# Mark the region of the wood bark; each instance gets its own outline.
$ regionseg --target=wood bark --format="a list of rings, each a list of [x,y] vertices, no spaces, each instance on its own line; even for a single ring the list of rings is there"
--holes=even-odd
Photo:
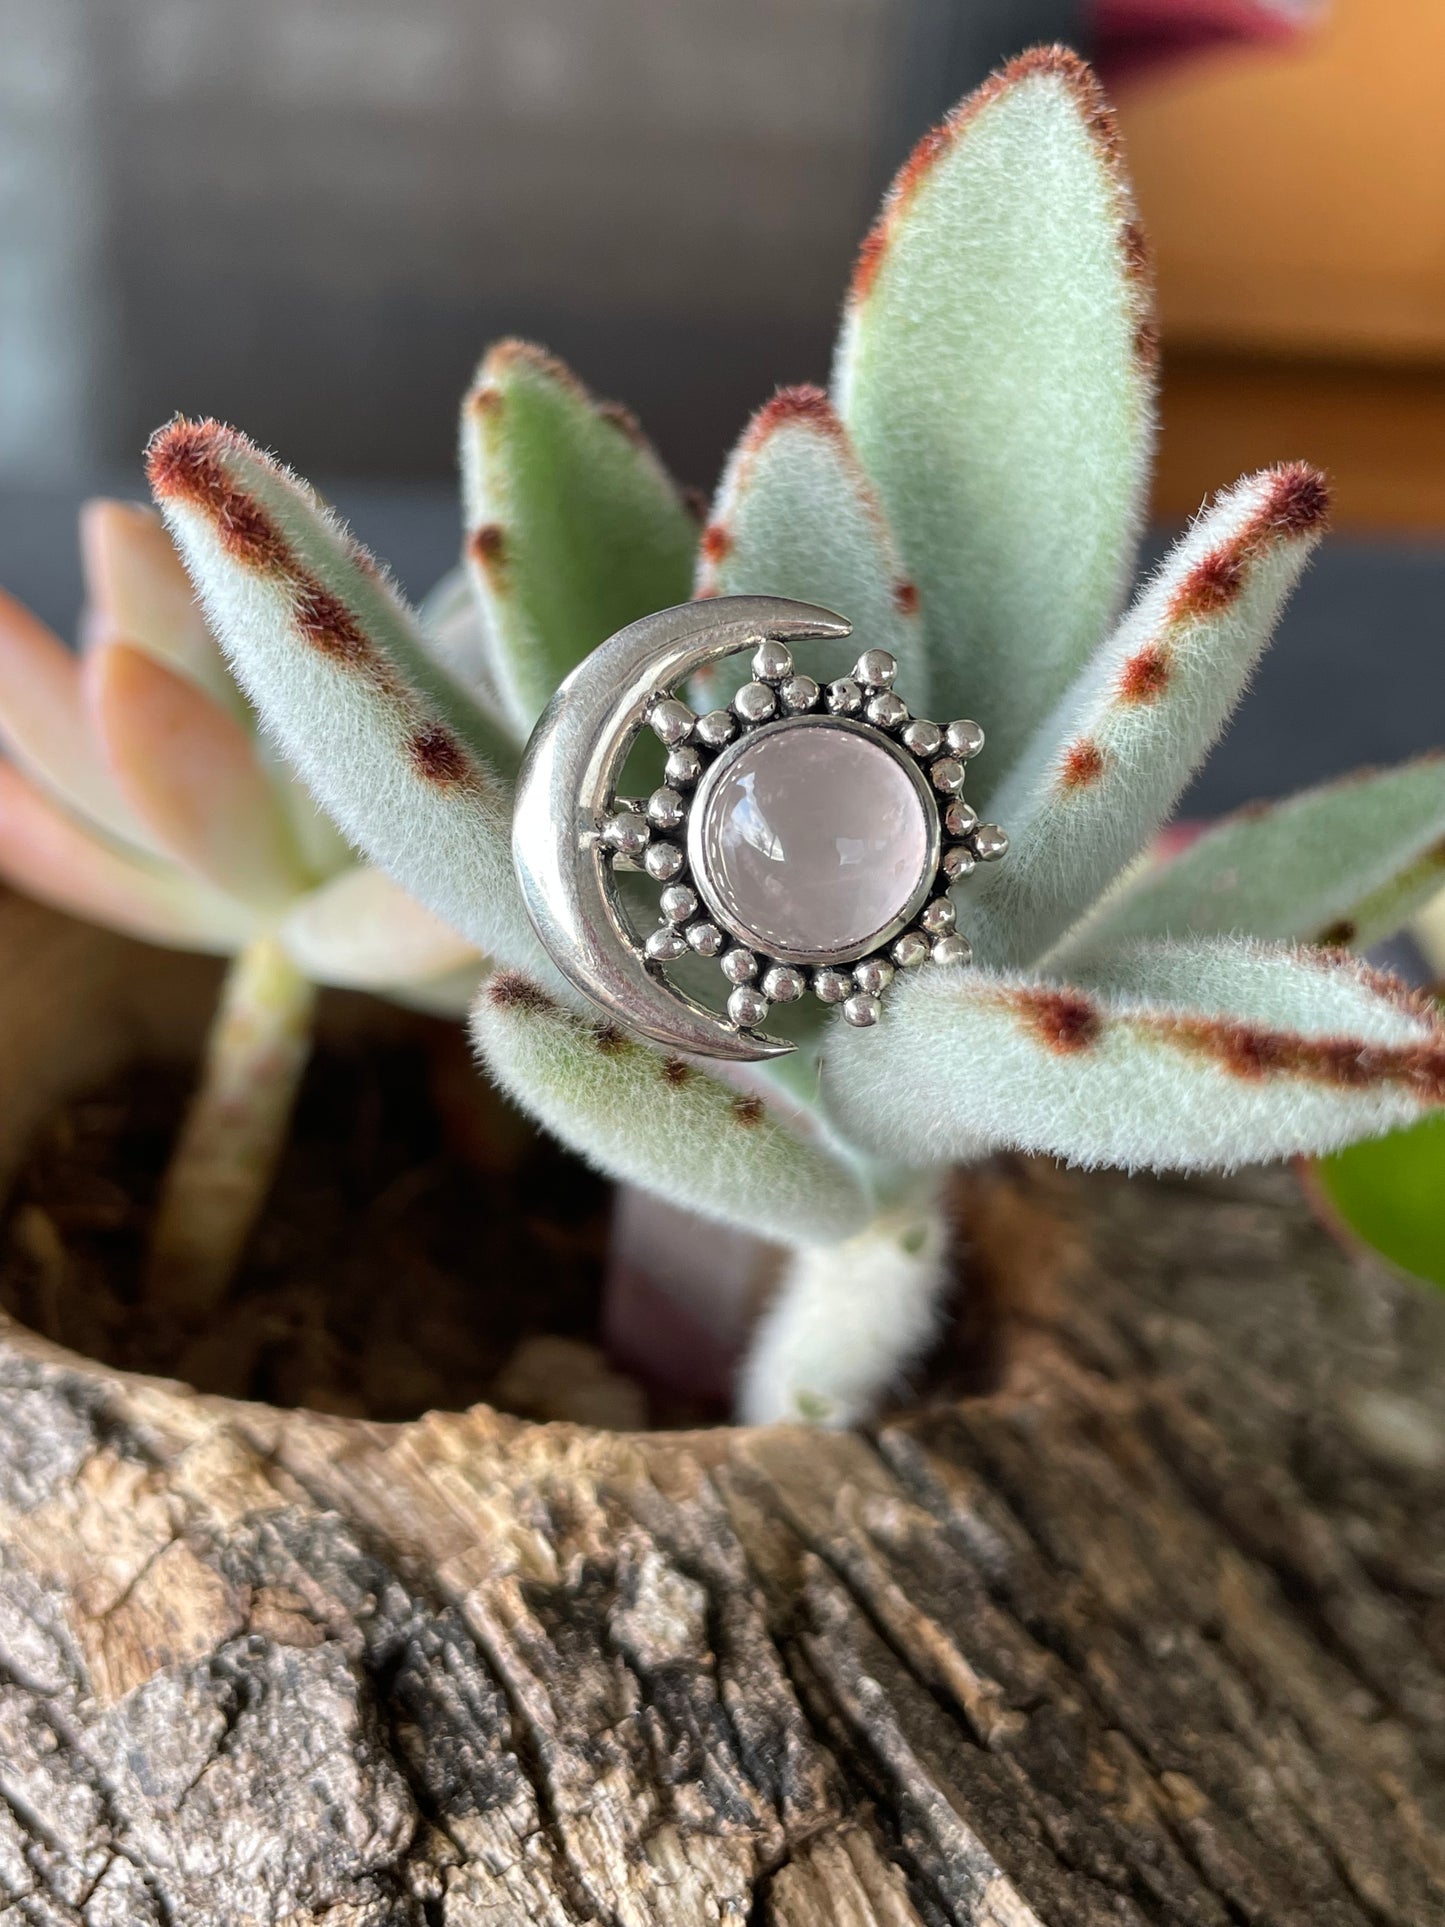
[[[1422,1927],[1445,1920],[1445,1301],[1348,1258],[1313,1224],[1287,1172],[1185,1185],[1016,1171],[978,1179],[969,1198],[975,1302],[989,1310],[991,1387],[895,1414],[864,1436],[787,1429],[628,1436],[529,1424],[481,1408],[392,1427],[216,1400],[77,1360],[11,1325],[0,1331],[0,1927],[241,1927],[242,1922],[314,1927],[835,1927],[1146,1927]],[[91,1010],[140,1009],[133,953],[86,940]],[[62,975],[74,931],[46,924],[13,980]],[[73,1051],[65,1075],[96,1074],[99,1047]]]

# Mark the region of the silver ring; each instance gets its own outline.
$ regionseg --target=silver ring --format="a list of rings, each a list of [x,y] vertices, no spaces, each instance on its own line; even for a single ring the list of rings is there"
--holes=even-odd
[[[643,618],[609,638],[564,681],[534,728],[517,782],[512,855],[527,911],[542,944],[564,976],[612,1019],[673,1050],[746,1062],[785,1054],[795,1045],[764,1030],[770,1011],[811,994],[859,1027],[875,1024],[894,975],[929,963],[960,965],[971,957],[948,890],[979,862],[1003,856],[1008,839],[962,801],[966,762],[983,747],[983,730],[965,718],[943,726],[913,716],[893,686],[898,664],[885,650],[865,649],[851,673],[825,686],[794,670],[790,644],[847,638],[848,619],[813,605],[773,597],[743,596],[696,601]],[[681,694],[699,670],[750,649],[752,674],[727,705],[698,715]],[[658,783],[645,798],[619,794],[625,763],[648,727],[666,755]],[[641,933],[624,898],[637,895],[642,884],[657,924]],[[710,961],[721,1010],[708,1006],[692,959]]]

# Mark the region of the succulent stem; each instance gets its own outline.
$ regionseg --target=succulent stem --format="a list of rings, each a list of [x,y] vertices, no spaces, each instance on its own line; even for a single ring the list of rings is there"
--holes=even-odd
[[[298,970],[274,936],[254,938],[231,962],[206,1045],[198,1085],[193,1095],[160,1194],[148,1260],[145,1295],[149,1305],[191,1324],[202,1322],[222,1300],[271,1183],[310,1046],[316,986]]]

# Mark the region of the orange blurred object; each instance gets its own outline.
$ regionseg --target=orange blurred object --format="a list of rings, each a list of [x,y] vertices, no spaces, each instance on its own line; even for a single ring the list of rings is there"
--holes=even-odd
[[[1306,454],[1334,470],[1340,521],[1374,526],[1445,527],[1445,119],[1439,99],[1445,64],[1445,4],[1440,0],[1336,0],[1319,30],[1283,49],[1220,52],[1123,87],[1118,104],[1142,210],[1156,250],[1166,355],[1162,458],[1156,507],[1164,514],[1184,514],[1227,475],[1261,461]]]

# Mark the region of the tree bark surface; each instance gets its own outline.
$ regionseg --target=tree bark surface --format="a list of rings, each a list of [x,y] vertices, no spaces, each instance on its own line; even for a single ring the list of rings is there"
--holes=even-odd
[[[1427,1927],[1445,1918],[1445,1299],[1348,1259],[1313,1222],[1286,1172],[1183,1186],[1015,1169],[977,1178],[965,1200],[968,1356],[988,1384],[844,1437],[789,1429],[625,1436],[521,1422],[482,1408],[393,1427],[228,1402],[90,1364],[0,1322],[0,1927],[702,1927],[1105,1927]],[[195,1046],[216,975],[0,897],[0,1179],[59,1094],[138,1052]]]
[[[86,1365],[9,1326],[0,1350],[0,1923],[517,1927],[874,1924],[1414,1927],[1445,1919],[1440,1817],[1445,1741],[1445,1305],[1336,1251],[1281,1174],[1190,1186],[1098,1179],[1069,1186],[1018,1172],[976,1186],[973,1219],[992,1246],[1002,1380],[992,1392],[898,1415],[866,1437],[779,1430],[625,1437],[514,1421],[483,1409],[391,1427],[227,1403]]]

